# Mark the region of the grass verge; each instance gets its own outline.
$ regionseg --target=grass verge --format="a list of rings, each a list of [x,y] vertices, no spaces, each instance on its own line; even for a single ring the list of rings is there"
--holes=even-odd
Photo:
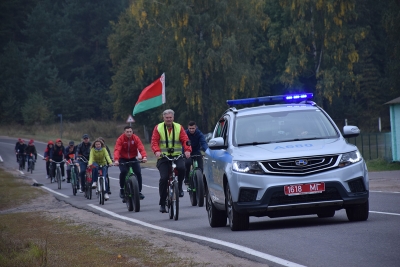
[[[368,169],[368,171],[374,172],[377,171],[389,171],[400,170],[400,162],[389,162],[381,158],[378,158],[380,159],[376,159],[367,161],[366,162]]]
[[[0,184],[3,194],[0,195],[1,210],[0,217],[0,266],[6,267],[10,266],[28,266],[32,267],[39,266],[190,266],[197,266],[191,260],[183,259],[164,249],[156,246],[146,240],[139,238],[133,238],[105,231],[101,231],[88,225],[77,224],[72,221],[52,217],[45,211],[32,211],[26,208],[30,201],[40,195],[47,194],[39,189],[32,187],[18,178],[0,169]],[[10,210],[19,206],[24,208],[20,210],[16,209]]]

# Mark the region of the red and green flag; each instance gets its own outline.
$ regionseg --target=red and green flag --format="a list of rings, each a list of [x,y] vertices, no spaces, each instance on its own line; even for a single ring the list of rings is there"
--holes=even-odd
[[[163,73],[160,78],[156,80],[151,84],[144,89],[139,96],[138,101],[137,101],[133,110],[133,115],[137,115],[136,114],[144,111],[150,109],[157,107],[165,103],[166,102],[165,97],[165,73]]]

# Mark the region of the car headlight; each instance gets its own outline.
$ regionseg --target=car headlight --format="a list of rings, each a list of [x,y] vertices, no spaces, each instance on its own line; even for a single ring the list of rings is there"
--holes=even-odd
[[[339,163],[339,167],[344,167],[358,162],[362,160],[362,157],[359,151],[357,150],[355,151],[343,154],[341,159]]]
[[[258,162],[254,161],[248,162],[250,161],[233,161],[233,165],[232,167],[233,171],[245,173],[258,174],[264,174],[264,172]]]

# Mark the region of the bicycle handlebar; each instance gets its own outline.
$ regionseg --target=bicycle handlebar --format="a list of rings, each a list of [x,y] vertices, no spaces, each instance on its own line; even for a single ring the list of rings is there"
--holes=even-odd
[[[88,161],[84,156],[80,156],[76,158],[78,159],[76,160],[80,160],[84,162],[85,163],[89,162]]]
[[[115,166],[113,164],[109,165],[100,165],[96,166],[92,164],[91,166],[90,164],[90,168],[92,169],[97,168],[107,167],[110,167]]]
[[[65,160],[63,160],[59,162],[57,162],[52,160],[50,161],[56,164],[60,164],[65,162]]]
[[[185,154],[181,154],[177,156],[171,157],[173,158],[167,157],[169,156],[163,153],[161,155],[162,158],[165,158],[169,160],[170,161],[174,161],[179,159],[180,158],[185,156]]]
[[[136,160],[134,161],[130,161],[122,163],[120,161],[119,165],[128,165],[132,163],[138,163],[136,162],[142,163],[146,163],[144,161],[140,160]]]

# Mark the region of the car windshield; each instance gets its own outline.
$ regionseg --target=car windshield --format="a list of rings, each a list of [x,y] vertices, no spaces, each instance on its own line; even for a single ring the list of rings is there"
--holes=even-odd
[[[334,127],[324,113],[319,110],[303,110],[295,109],[290,111],[269,113],[256,114],[238,117],[235,124],[234,137],[235,144],[239,146],[244,145],[250,145],[291,141],[319,139],[337,138],[338,134]]]

